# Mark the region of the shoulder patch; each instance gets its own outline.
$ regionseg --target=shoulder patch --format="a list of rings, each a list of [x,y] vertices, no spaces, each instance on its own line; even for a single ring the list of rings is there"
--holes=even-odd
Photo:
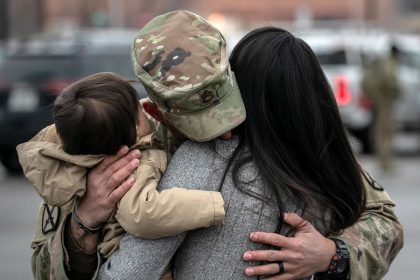
[[[362,169],[362,174],[363,176],[372,188],[380,191],[384,191],[384,188],[378,183],[376,181],[367,171],[363,170]]]
[[[59,224],[60,214],[60,207],[56,206],[51,206],[45,203],[43,204],[42,223],[42,233],[45,234],[56,230]]]

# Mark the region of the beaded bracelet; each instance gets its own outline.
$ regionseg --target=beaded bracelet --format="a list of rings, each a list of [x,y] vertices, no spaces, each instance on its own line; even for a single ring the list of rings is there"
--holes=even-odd
[[[332,258],[329,266],[327,272],[328,277],[329,275],[329,279],[347,279],[347,277],[349,270],[349,252],[344,242],[338,239],[331,238],[331,239],[336,245],[336,253]]]
[[[103,225],[104,224],[101,224],[98,226],[94,228],[92,228],[83,224],[79,217],[77,215],[76,211],[79,201],[77,198],[76,200],[73,207],[72,216],[73,221],[77,224],[76,225],[86,233],[89,234],[94,234],[98,232],[102,229]]]

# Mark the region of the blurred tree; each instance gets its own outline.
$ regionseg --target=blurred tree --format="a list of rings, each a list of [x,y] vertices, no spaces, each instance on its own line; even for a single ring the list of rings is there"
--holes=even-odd
[[[0,0],[0,41],[7,39],[8,35],[8,19],[7,15],[8,7],[8,1],[6,0]]]
[[[108,19],[108,15],[106,11],[100,10],[96,10],[98,11],[93,12],[90,17],[90,22],[92,26],[97,27],[107,27],[109,24]]]
[[[44,0],[20,0],[18,1],[7,1],[7,26],[8,37],[17,37],[26,36],[31,34],[40,32],[43,28],[44,14]]]

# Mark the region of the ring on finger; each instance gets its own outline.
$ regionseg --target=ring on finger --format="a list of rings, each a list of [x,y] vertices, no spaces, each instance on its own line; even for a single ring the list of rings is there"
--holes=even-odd
[[[285,272],[284,264],[283,261],[278,261],[277,264],[279,268],[279,272],[280,274]]]

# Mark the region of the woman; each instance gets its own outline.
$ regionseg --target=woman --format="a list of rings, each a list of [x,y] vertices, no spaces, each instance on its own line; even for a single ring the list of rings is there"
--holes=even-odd
[[[361,215],[364,205],[364,190],[360,168],[354,157],[329,85],[314,54],[306,44],[286,31],[276,28],[268,27],[253,31],[240,41],[232,53],[230,61],[232,69],[235,73],[247,112],[247,120],[233,131],[234,138],[230,141],[218,140],[206,143],[186,142],[178,149],[161,183],[163,189],[170,185],[181,185],[186,187],[211,186],[211,190],[220,190],[227,206],[225,224],[218,228],[198,230],[169,239],[154,241],[139,241],[129,236],[123,239],[120,251],[104,265],[100,277],[117,277],[115,267],[124,266],[127,260],[120,254],[130,255],[131,265],[117,275],[128,279],[147,274],[150,280],[159,277],[160,267],[164,267],[177,251],[174,263],[174,279],[240,279],[244,277],[245,262],[240,258],[241,252],[250,249],[270,248],[245,240],[250,232],[255,230],[280,233],[284,235],[293,234],[287,225],[277,218],[287,212],[297,213],[324,234],[334,233],[352,225]],[[282,272],[290,270],[287,263],[279,264]],[[326,262],[317,272],[326,271],[330,263]]]

